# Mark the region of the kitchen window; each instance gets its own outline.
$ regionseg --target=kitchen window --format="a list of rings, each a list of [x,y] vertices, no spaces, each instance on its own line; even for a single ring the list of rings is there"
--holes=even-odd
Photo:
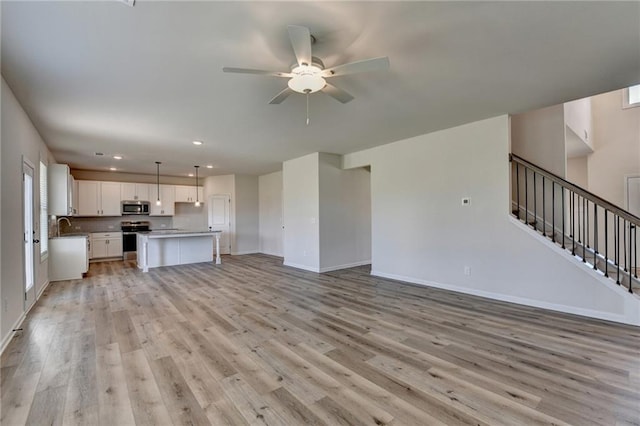
[[[39,167],[40,202],[40,256],[41,262],[48,258],[48,193],[47,166],[40,160]]]

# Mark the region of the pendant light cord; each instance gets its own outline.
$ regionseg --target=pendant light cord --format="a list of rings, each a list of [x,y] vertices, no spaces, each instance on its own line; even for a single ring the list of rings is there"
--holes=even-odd
[[[306,125],[308,126],[310,121],[309,118],[309,92],[307,92],[306,95]]]

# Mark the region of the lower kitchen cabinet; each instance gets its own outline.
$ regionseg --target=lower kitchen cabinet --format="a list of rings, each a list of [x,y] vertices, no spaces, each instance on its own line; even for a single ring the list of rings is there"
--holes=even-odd
[[[91,259],[96,260],[104,258],[108,258],[123,257],[122,232],[108,232],[106,233],[91,233]]]
[[[49,281],[56,281],[74,279],[81,279],[88,270],[88,253],[87,236],[74,236],[72,237],[61,237],[49,239],[49,256],[48,260],[49,276]]]

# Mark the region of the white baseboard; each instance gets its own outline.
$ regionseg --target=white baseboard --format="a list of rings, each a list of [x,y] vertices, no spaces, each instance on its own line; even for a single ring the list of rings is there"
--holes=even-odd
[[[15,330],[19,328],[22,324],[30,311],[36,304],[39,299],[49,285],[51,281],[47,281],[36,296],[36,299],[32,305],[24,312],[20,316],[13,326],[12,326],[11,330]],[[15,332],[10,330],[3,339],[0,345],[0,355],[2,355],[4,351],[13,337]]]
[[[371,275],[423,286],[432,287],[486,298],[511,303],[577,315],[632,325],[640,325],[640,320],[636,319],[631,319],[626,316],[580,308],[530,299],[490,292],[447,284],[441,283],[400,275],[385,273],[381,271],[372,270]]]
[[[308,271],[313,272],[320,273],[320,272],[319,268],[315,268],[305,265],[287,262],[286,261],[282,263],[285,266],[291,267]]]
[[[371,264],[371,260],[369,259],[370,260],[365,260],[351,263],[347,264],[337,265],[328,267],[320,268],[321,273],[344,269]]]
[[[231,252],[231,255],[242,255],[251,254],[255,254],[260,253],[256,250],[247,250],[249,251],[245,251]]]
[[[284,257],[283,253],[278,253],[261,250],[260,253],[263,254],[269,255],[277,257]]]

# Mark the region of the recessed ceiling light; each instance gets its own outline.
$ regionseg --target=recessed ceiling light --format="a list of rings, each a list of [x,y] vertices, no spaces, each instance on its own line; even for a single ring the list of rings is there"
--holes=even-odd
[[[114,155],[113,158],[117,160],[121,160],[123,157],[119,155]]]
[[[114,167],[110,167],[109,170],[111,171],[115,171],[118,170]]]
[[[202,145],[203,143],[202,141],[194,140],[192,143],[195,145]]]
[[[189,177],[193,177],[195,175],[193,173],[189,173],[188,175]]]
[[[206,168],[211,169],[215,166],[212,165],[206,165]]]

